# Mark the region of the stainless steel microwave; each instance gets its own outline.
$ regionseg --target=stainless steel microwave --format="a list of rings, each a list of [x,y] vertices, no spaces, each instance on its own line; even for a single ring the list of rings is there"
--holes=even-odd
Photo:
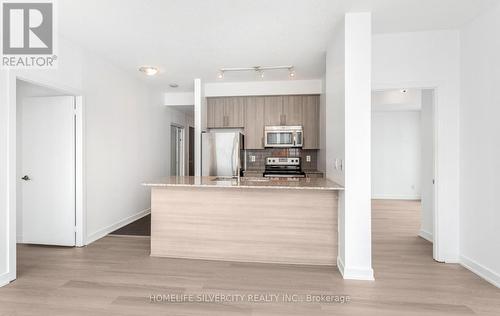
[[[295,148],[303,146],[303,130],[302,126],[265,126],[265,147],[282,147]]]

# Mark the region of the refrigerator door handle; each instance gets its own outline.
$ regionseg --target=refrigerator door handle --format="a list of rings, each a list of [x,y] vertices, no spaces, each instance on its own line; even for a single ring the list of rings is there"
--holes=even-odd
[[[239,145],[239,141],[237,136],[236,134],[233,140],[233,144],[232,159],[232,175],[234,176],[238,176],[237,171],[238,173],[238,163],[237,158],[238,160]]]

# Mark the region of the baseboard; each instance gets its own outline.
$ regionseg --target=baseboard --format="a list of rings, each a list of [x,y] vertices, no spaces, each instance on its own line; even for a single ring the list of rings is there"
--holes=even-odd
[[[378,194],[374,194],[373,196],[372,194],[372,199],[379,200],[385,200],[383,199],[392,200],[421,200],[421,196],[417,195],[388,195]]]
[[[339,271],[344,279],[353,280],[375,281],[373,269],[354,269],[346,268],[344,263],[342,259],[338,256],[337,259],[337,266]]]
[[[418,236],[419,234],[419,238],[420,237],[432,243],[433,243],[433,234],[427,231],[421,229],[420,228]]]
[[[0,287],[2,287],[10,283],[11,279],[10,281],[10,273],[5,273],[1,275],[0,276]]]
[[[486,267],[485,267],[469,258],[468,258],[464,256],[460,256],[460,264],[467,269],[476,274],[485,280],[498,288],[500,288],[500,274],[498,274]]]
[[[150,208],[128,217],[113,224],[102,229],[87,236],[86,241],[86,245],[88,245],[104,237],[112,232],[129,224],[141,218],[150,214],[151,213],[151,209]]]

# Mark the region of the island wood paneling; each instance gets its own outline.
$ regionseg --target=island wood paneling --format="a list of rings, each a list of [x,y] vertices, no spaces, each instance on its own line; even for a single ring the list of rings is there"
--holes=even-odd
[[[254,262],[322,265],[335,265],[337,254],[337,192],[322,190],[275,190],[173,187],[152,189],[152,219],[151,256]]]

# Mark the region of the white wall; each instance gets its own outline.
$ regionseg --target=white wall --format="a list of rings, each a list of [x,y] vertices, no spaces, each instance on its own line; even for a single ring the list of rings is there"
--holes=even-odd
[[[420,111],[373,111],[372,117],[372,197],[379,199],[420,199],[421,155],[421,134]]]
[[[95,55],[71,44],[63,39],[59,39],[59,67],[55,70],[36,70],[13,71],[0,70],[0,239],[0,285],[11,279],[15,276],[15,247],[16,231],[15,227],[16,207],[16,77],[84,96],[85,124],[85,161],[87,224],[87,238],[91,241],[114,229],[115,227],[143,214],[149,207],[149,191],[140,185],[142,181],[167,175],[168,169],[168,111],[163,104],[163,94],[149,89],[140,81]]]
[[[169,93],[164,93],[164,105],[171,106],[193,106],[194,104],[194,92],[171,92]]]
[[[207,83],[204,85],[205,89],[205,97],[230,96],[244,96],[267,95],[293,95],[322,94],[322,79],[317,80],[298,80],[276,81],[263,81],[241,82],[223,82]]]
[[[86,189],[87,205],[87,228],[88,242],[101,237],[136,217],[147,213],[150,206],[150,194],[148,189],[140,185],[143,181],[167,175],[169,170],[168,111],[163,105],[162,94],[151,90],[144,84],[99,57],[86,52],[84,56],[82,76],[82,88],[84,95],[85,111]]]
[[[437,155],[436,185],[438,194],[437,201],[439,216],[439,222],[435,223],[438,227],[439,235],[433,237],[438,239],[440,247],[435,249],[435,259],[448,262],[457,262],[459,258],[459,229],[459,187],[458,183],[459,167],[458,111],[460,98],[459,61],[459,31],[436,31],[434,32],[422,32],[374,35],[373,40],[373,89],[378,90],[403,88],[436,88],[436,108],[437,132],[436,137],[438,146]]]
[[[373,273],[371,262],[371,167],[370,151],[371,93],[371,13],[350,13],[345,16],[344,26],[339,28],[328,47],[326,63],[326,135],[327,139],[326,150],[326,163],[327,177],[345,185],[345,191],[340,194],[339,213],[339,246],[338,267],[344,278],[351,279],[373,280]],[[334,168],[336,159],[346,161]]]
[[[462,263],[500,288],[500,213],[498,203],[498,190],[500,186],[500,126],[498,122],[500,114],[500,4],[496,7],[484,14],[461,30],[461,77],[460,142],[460,250]]]

